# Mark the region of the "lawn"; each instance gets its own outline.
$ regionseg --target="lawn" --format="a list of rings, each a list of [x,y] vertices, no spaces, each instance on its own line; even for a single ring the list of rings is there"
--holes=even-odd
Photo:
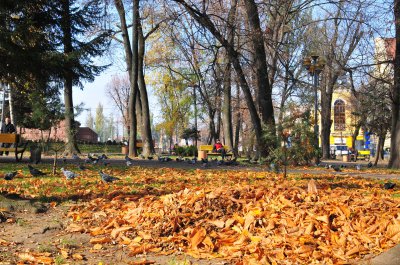
[[[48,202],[54,207],[72,200],[80,203],[70,207],[67,217],[71,220],[65,230],[74,233],[89,233],[94,249],[113,244],[124,246],[133,255],[152,253],[165,255],[177,252],[183,252],[196,258],[222,258],[238,264],[307,264],[314,263],[335,264],[351,262],[380,254],[400,242],[399,182],[393,191],[382,189],[382,181],[346,176],[335,176],[328,173],[315,176],[308,174],[290,174],[286,179],[280,174],[247,170],[188,170],[168,168],[152,168],[115,166],[109,167],[91,166],[85,171],[78,171],[75,165],[67,165],[66,168],[77,172],[81,175],[73,180],[66,180],[60,172],[54,176],[50,175],[50,165],[41,165],[37,167],[49,175],[40,178],[31,177],[25,164],[6,164],[0,171],[4,173],[17,169],[19,173],[13,181],[0,180],[0,192],[6,195]],[[119,177],[120,181],[104,184],[97,173],[100,168],[111,175]]]

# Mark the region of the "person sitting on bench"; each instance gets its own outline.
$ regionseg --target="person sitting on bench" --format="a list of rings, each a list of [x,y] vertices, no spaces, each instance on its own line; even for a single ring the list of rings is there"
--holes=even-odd
[[[5,118],[5,123],[2,124],[1,129],[1,133],[14,133],[16,131],[14,126],[11,122],[10,118],[8,117]],[[7,148],[12,146],[12,144],[8,143],[2,143],[1,142],[0,147],[5,147]],[[3,155],[3,152],[0,152],[0,155]],[[8,153],[6,150],[5,154],[8,155]]]
[[[213,147],[213,152],[220,153],[221,153],[221,156],[223,160],[225,157],[226,152],[223,145],[222,144],[218,138],[216,141],[216,142]]]

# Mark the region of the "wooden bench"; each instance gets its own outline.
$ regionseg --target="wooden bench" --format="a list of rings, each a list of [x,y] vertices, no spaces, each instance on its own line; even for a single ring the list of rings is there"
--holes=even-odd
[[[1,133],[0,136],[0,143],[14,144],[10,147],[0,147],[0,152],[13,152],[15,153],[15,157],[17,162],[21,160],[24,152],[28,143],[28,142],[23,143],[21,142],[21,138],[19,134],[9,134]]]
[[[203,151],[207,152],[207,156],[221,156],[222,158],[222,154],[217,152],[213,152],[213,145],[200,145],[199,150],[199,151]],[[224,148],[226,152],[225,155],[225,157],[232,157],[233,155],[233,154],[230,150],[228,153],[228,146],[224,145]]]

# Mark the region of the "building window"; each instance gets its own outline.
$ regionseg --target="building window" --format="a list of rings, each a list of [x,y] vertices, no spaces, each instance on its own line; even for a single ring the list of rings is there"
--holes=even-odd
[[[334,106],[334,130],[337,131],[344,131],[346,126],[345,123],[346,123],[345,116],[345,103],[343,100],[339,99],[335,101]]]

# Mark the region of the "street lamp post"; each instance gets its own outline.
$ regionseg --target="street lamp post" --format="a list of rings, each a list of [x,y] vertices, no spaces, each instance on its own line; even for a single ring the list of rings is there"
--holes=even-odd
[[[317,55],[312,55],[309,57],[304,58],[304,59],[303,63],[308,72],[312,77],[313,78],[314,94],[314,143],[317,150],[319,146],[319,142],[318,138],[319,134],[318,121],[318,93],[319,75],[322,71],[323,67],[325,66],[325,62],[324,58],[320,57]],[[317,154],[316,160],[316,164],[318,165],[320,161],[319,160],[319,154]]]

